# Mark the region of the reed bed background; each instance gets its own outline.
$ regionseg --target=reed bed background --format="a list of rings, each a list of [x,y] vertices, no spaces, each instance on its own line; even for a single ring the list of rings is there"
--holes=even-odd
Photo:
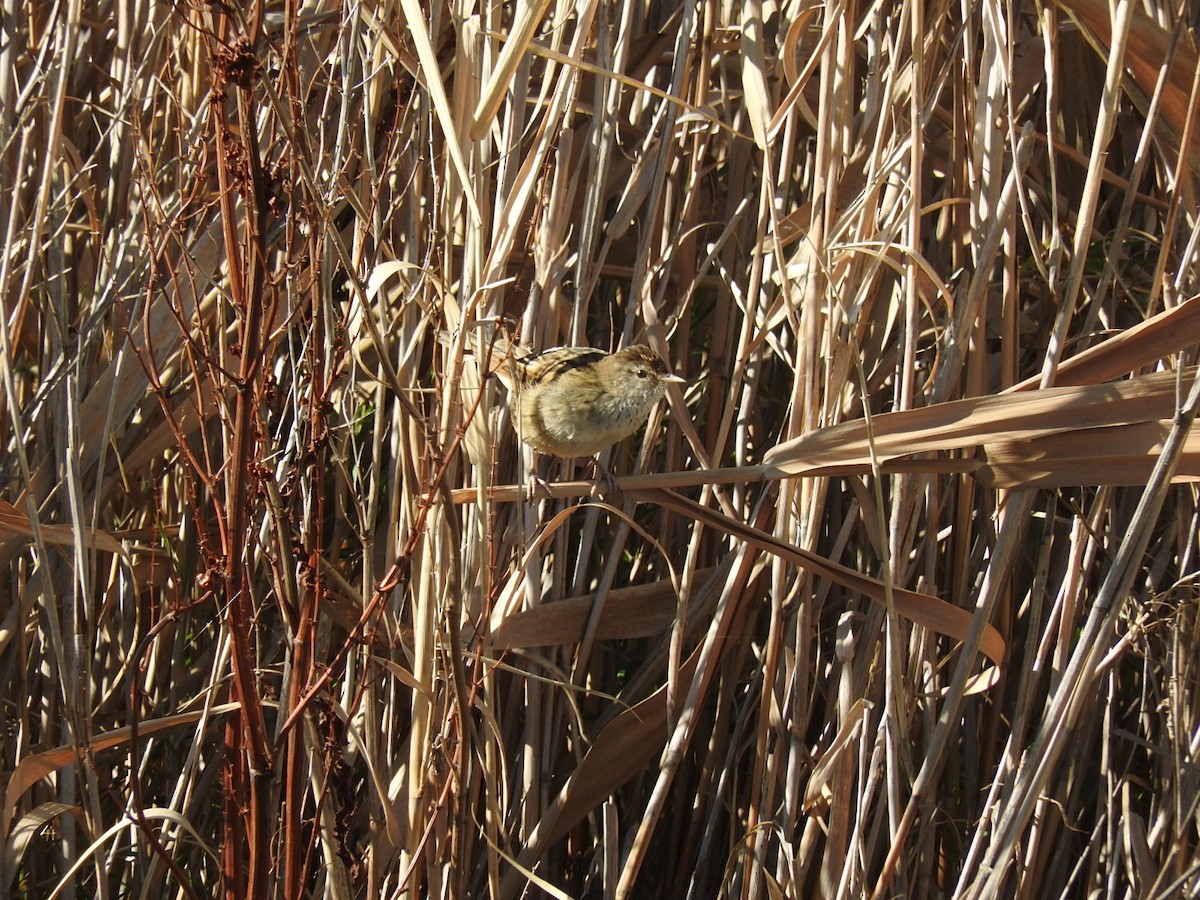
[[[7,4],[0,50],[3,493],[0,499],[0,892],[21,897],[1168,897],[1200,891],[1196,446],[1188,434],[1196,410],[1198,85],[1195,6],[1170,0],[860,3],[303,3],[64,2]],[[604,456],[622,490],[598,497],[578,467],[555,461],[537,489],[494,376],[508,344],[617,346],[648,341],[685,377],[641,433]]]

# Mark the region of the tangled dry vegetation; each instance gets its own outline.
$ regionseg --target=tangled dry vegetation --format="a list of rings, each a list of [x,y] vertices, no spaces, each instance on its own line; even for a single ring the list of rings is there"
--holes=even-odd
[[[20,896],[173,897],[1169,897],[1200,890],[1196,442],[1198,88],[1195,6],[1174,1],[1072,0],[636,4],[607,2],[207,4],[62,0],[11,5],[0,42],[3,495],[0,504],[0,891]],[[507,338],[532,346],[653,344],[684,377],[640,434],[605,457],[622,490],[597,498],[575,468],[556,462],[537,501],[492,368]]]

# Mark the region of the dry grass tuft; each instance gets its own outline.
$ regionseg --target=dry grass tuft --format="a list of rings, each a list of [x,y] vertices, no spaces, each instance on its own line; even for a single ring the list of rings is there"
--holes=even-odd
[[[1187,896],[1200,892],[1200,700],[1197,531],[1200,281],[1200,72],[1193,9],[1167,0],[982,3],[420,4],[95,4],[23,4],[0,40],[2,495],[0,499],[0,894],[33,897],[806,897]],[[623,494],[600,499],[562,462],[537,502],[493,371],[511,338],[532,346],[652,344],[687,378],[637,436],[605,456]]]

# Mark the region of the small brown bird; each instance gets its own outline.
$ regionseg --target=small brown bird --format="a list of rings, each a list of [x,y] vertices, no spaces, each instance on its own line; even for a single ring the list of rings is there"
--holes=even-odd
[[[510,362],[508,371],[499,373],[510,391],[510,412],[519,437],[538,452],[568,458],[593,455],[632,434],[644,423],[654,405],[663,397],[668,383],[684,383],[684,379],[671,373],[665,361],[646,345],[634,345],[611,354],[591,348],[561,347]]]

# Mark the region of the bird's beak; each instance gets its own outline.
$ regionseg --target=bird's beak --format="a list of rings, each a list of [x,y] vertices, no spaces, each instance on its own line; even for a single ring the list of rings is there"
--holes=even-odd
[[[660,378],[661,382],[685,384],[687,383],[686,379],[674,374],[668,374]]]

